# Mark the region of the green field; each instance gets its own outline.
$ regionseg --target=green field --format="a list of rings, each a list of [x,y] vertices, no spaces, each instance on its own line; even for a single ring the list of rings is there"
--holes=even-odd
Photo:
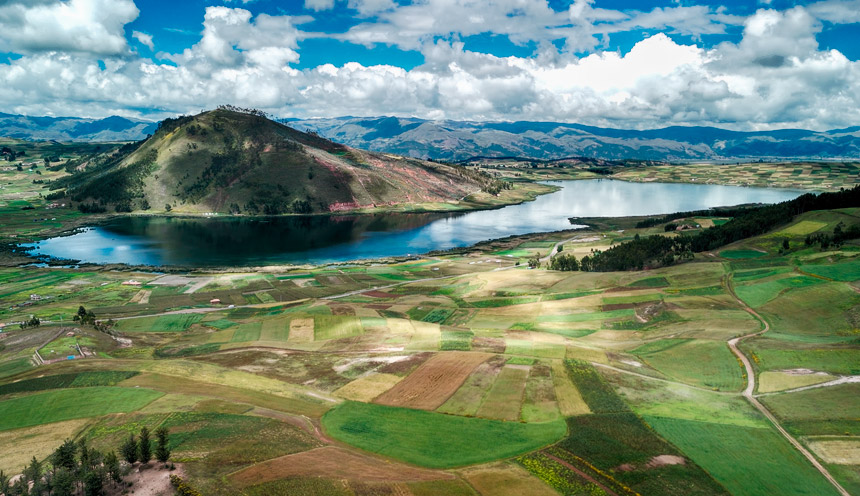
[[[352,402],[347,402],[330,410],[321,420],[328,434],[339,440],[363,449],[425,467],[443,468],[474,464],[514,456],[553,443],[565,435],[566,427],[563,421],[528,424],[476,418],[469,418],[424,411]]]
[[[677,446],[736,496],[771,496],[777,494],[787,496],[815,495],[820,496],[837,495],[836,490],[784,439],[775,431],[769,428],[760,428],[654,417],[646,417],[647,422],[661,435]]]
[[[860,260],[855,260],[850,262],[822,265],[800,265],[801,271],[838,281],[844,281],[848,282],[860,280]]]
[[[0,431],[73,419],[99,416],[111,413],[129,412],[137,410],[156,399],[161,397],[163,393],[141,388],[93,387],[91,388],[69,389],[57,390],[10,399],[0,402]]]
[[[759,258],[768,254],[758,251],[754,250],[724,250],[719,253],[721,257],[729,259],[746,259]]]

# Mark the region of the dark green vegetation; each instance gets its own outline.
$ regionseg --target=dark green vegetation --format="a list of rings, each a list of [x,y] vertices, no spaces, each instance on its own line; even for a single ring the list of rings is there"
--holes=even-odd
[[[329,411],[322,419],[328,433],[337,439],[367,450],[426,467],[446,468],[478,463],[517,455],[552,443],[565,435],[565,425],[561,421],[527,424],[456,416],[416,410],[353,402],[347,402]]]

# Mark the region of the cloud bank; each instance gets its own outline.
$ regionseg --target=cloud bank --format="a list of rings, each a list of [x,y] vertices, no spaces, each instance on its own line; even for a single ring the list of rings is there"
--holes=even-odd
[[[829,1],[783,10],[763,8],[744,18],[704,6],[661,8],[640,12],[597,9],[591,0],[576,0],[566,11],[553,11],[544,0],[425,0],[401,7],[388,0],[305,1],[310,16],[253,14],[244,8],[213,6],[204,11],[198,41],[178,53],[148,53],[158,48],[151,34],[125,31],[140,12],[132,0],[14,0],[0,4],[0,47],[21,56],[0,65],[0,104],[5,112],[99,117],[112,114],[155,117],[210,108],[223,103],[259,108],[281,117],[326,117],[346,115],[394,115],[465,120],[524,120],[573,122],[614,127],[649,128],[673,125],[713,125],[738,129],[808,128],[821,130],[856,125],[860,99],[859,65],[838,51],[821,49],[816,38],[824,23],[857,22],[860,1]],[[294,67],[301,57],[303,41],[313,38],[330,38],[372,47],[384,44],[421,52],[425,63],[408,70],[395,65],[327,64],[301,70]],[[533,55],[504,57],[467,50],[463,38],[480,34],[500,36],[515,44],[534,44]],[[315,33],[303,29],[315,16],[335,7],[346,7],[363,20],[342,33]],[[603,49],[607,37],[638,30],[652,30],[625,53]],[[742,29],[741,41],[706,47],[695,40],[731,29]],[[144,56],[129,45],[129,37],[146,47]],[[690,42],[672,41],[673,33],[692,37]]]

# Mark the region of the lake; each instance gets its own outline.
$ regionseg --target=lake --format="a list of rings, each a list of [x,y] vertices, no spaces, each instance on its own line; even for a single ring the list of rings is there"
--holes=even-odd
[[[568,217],[613,217],[660,214],[750,203],[775,203],[795,198],[804,192],[792,190],[677,183],[637,183],[606,179],[547,182],[563,188],[557,192],[541,196],[534,201],[498,209],[459,213],[390,214],[257,218],[194,218],[143,216],[120,217],[99,225],[82,229],[71,235],[52,238],[27,246],[32,254],[99,264],[113,263],[162,266],[252,266],[284,263],[313,264],[420,254],[430,251],[468,246],[481,241],[534,232],[548,232],[573,228]]]

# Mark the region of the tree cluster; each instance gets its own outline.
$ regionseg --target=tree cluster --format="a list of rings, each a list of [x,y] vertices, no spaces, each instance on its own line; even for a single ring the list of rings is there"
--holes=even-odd
[[[75,495],[94,496],[103,496],[109,484],[118,484],[123,480],[119,460],[113,451],[104,453],[88,447],[85,438],[77,442],[67,440],[57,448],[45,462],[41,462],[34,456],[28,466],[24,468],[22,476],[12,483],[7,475],[0,470],[0,494],[7,496],[71,496]]]
[[[573,254],[559,254],[552,258],[549,264],[549,270],[566,271],[576,271],[580,269],[580,266],[577,260]]]
[[[847,227],[841,222],[836,225],[832,234],[817,233],[809,235],[805,238],[805,245],[810,246],[819,245],[823,251],[827,249],[831,246],[839,248],[845,241],[860,238],[860,224],[855,224]]]
[[[92,310],[88,310],[83,306],[79,306],[77,313],[73,317],[73,321],[77,322],[83,325],[93,325],[96,321],[96,317]]]
[[[23,329],[39,327],[41,323],[40,319],[35,316],[30,316],[32,317],[28,320],[20,323],[20,327],[23,331]]]

